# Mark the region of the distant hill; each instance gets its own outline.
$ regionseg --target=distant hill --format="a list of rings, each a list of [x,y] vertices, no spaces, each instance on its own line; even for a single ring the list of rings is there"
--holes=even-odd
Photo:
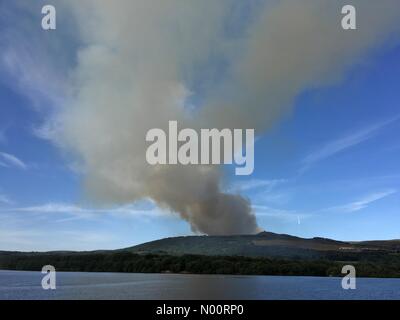
[[[158,240],[123,249],[134,253],[145,254],[143,253],[180,255],[186,254],[207,255],[230,256],[265,257],[280,257],[319,258],[335,253],[361,253],[383,251],[400,251],[400,240],[377,241],[355,242],[346,242],[317,237],[308,239],[298,237],[285,234],[278,234],[270,232],[262,232],[255,235],[223,236],[195,236],[175,237]]]
[[[192,236],[168,238],[146,243],[132,247],[116,250],[111,250],[80,252],[65,251],[43,252],[12,252],[0,251],[0,270],[41,270],[44,265],[52,265],[59,271],[114,272],[132,272],[161,273],[165,272],[180,273],[215,274],[283,275],[340,276],[343,265],[350,264],[357,266],[357,276],[370,277],[395,277],[400,278],[400,240],[353,242],[345,242],[322,238],[317,238],[306,239],[284,234],[277,234],[269,232],[263,232],[255,235],[225,236]]]

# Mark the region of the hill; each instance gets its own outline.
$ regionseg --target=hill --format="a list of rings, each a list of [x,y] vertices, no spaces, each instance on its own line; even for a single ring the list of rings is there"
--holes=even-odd
[[[157,240],[132,247],[124,249],[131,252],[141,254],[146,253],[180,255],[186,254],[207,255],[232,256],[263,257],[308,258],[319,258],[335,254],[350,254],[371,253],[380,251],[395,252],[400,251],[400,240],[356,242],[346,242],[317,237],[308,239],[293,236],[285,234],[278,234],[270,232],[262,232],[255,235],[227,236],[196,236],[176,237]]]
[[[0,269],[17,270],[40,270],[45,265],[52,265],[59,271],[112,272],[134,272],[157,273],[167,272],[180,273],[219,274],[277,275],[340,276],[343,265],[351,264],[356,266],[358,276],[367,277],[400,277],[400,240],[355,242],[345,242],[322,238],[305,239],[289,235],[263,232],[256,235],[226,236],[194,236],[167,238],[119,250],[79,252],[66,251],[44,252],[12,252],[0,251]]]

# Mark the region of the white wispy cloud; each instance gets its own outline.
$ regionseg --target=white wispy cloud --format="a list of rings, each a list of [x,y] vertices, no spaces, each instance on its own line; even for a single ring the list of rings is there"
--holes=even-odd
[[[0,204],[12,204],[13,202],[5,195],[4,194],[0,194]]]
[[[151,207],[139,207],[135,204],[108,208],[97,208],[85,207],[72,204],[58,203],[47,203],[41,205],[11,208],[7,208],[0,210],[4,212],[24,213],[45,214],[60,214],[69,215],[69,218],[62,219],[62,221],[81,219],[92,219],[108,215],[117,215],[121,217],[147,217],[164,216],[166,213],[153,206]]]
[[[105,249],[114,249],[114,247],[110,244],[119,239],[116,235],[105,231],[101,232],[97,231],[77,230],[79,231],[59,230],[45,230],[38,228],[33,230],[19,227],[10,227],[4,228],[0,225],[0,250],[35,251],[68,250],[95,250],[100,248]]]
[[[261,216],[265,217],[274,218],[286,221],[287,222],[295,222],[299,224],[299,221],[310,218],[314,215],[310,214],[307,214],[298,212],[294,210],[278,209],[263,205],[253,205],[252,207],[255,211],[257,216]]]
[[[247,191],[255,189],[259,189],[270,190],[278,185],[279,185],[284,183],[288,181],[285,179],[274,179],[270,180],[256,179],[251,179],[249,180],[239,181],[232,184],[231,189],[233,191]]]
[[[8,153],[2,152],[0,152],[0,166],[7,167],[14,167],[19,169],[26,170],[28,167],[28,165],[20,159],[14,155]]]
[[[6,132],[6,128],[2,127],[4,128],[0,128],[0,143],[5,143],[7,141]]]
[[[335,206],[321,210],[323,211],[346,212],[354,212],[359,211],[366,208],[372,203],[387,197],[397,192],[398,191],[394,189],[390,189],[384,191],[372,193],[365,196],[360,199],[343,205]]]
[[[287,191],[280,191],[278,192],[267,192],[263,193],[259,196],[256,198],[262,200],[264,204],[265,203],[276,205],[282,205],[286,204],[290,201],[293,196],[291,192]]]
[[[7,85],[29,97],[36,108],[42,108],[49,105],[55,107],[59,105],[63,98],[63,91],[66,85],[65,77],[65,73],[56,71],[61,70],[65,71],[63,65],[69,52],[65,45],[65,30],[57,30],[59,36],[47,42],[43,37],[43,30],[40,28],[32,28],[36,21],[37,17],[37,5],[28,3],[20,4],[17,1],[1,7],[4,24],[0,41],[0,45],[2,49],[0,53],[0,70],[3,76],[8,78]],[[20,20],[18,26],[9,22]],[[24,12],[24,20],[19,18],[21,12]],[[57,3],[58,8],[63,3]],[[70,28],[65,28],[69,33]]]
[[[156,208],[151,201],[116,207],[108,209],[101,209],[69,203],[47,203],[34,206],[16,207],[0,207],[0,250],[36,251],[63,250],[84,250],[113,249],[129,246],[131,242],[108,227],[109,223],[103,224],[111,216],[113,220],[123,224],[135,222],[139,219],[150,223],[155,216],[166,217],[166,213]],[[72,230],[68,223],[76,220],[90,221],[89,224],[74,223]]]
[[[374,124],[344,137],[331,141],[327,143],[319,149],[311,153],[305,157],[302,161],[302,172],[306,170],[311,166],[316,163],[332,156],[340,152],[344,151],[361,143],[375,136],[379,131],[379,130],[396,121],[400,118],[400,116],[398,115],[394,117]]]

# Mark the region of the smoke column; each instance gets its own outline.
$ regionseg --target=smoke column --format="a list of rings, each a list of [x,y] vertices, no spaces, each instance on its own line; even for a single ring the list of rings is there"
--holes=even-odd
[[[347,68],[366,56],[370,51],[397,31],[396,25],[400,15],[400,4],[397,0],[369,1],[353,0],[352,4],[357,7],[358,27],[356,31],[344,31],[340,26],[342,1],[300,0],[269,1],[263,4],[245,5],[233,0],[187,1],[171,0],[137,1],[125,0],[115,1],[87,0],[62,4],[71,9],[78,24],[80,41],[85,45],[78,51],[78,60],[70,81],[72,92],[66,105],[48,125],[55,127],[53,138],[61,147],[73,153],[81,163],[87,189],[90,195],[104,203],[127,203],[144,198],[151,198],[161,207],[177,213],[190,224],[194,231],[212,235],[247,234],[258,232],[257,222],[249,201],[237,194],[223,193],[221,168],[217,166],[185,166],[177,165],[151,166],[146,163],[146,132],[152,128],[162,128],[167,132],[168,120],[177,120],[180,127],[205,128],[255,128],[258,135],[262,134],[290,110],[297,95],[306,89],[319,87],[340,80]],[[196,89],[191,86],[202,77],[210,85],[203,87],[203,98],[194,108],[190,108],[190,97]],[[239,32],[228,32],[227,27],[240,13],[240,6],[250,12]],[[215,72],[219,65],[210,66],[206,63],[214,59],[224,61],[226,67],[222,73]]]

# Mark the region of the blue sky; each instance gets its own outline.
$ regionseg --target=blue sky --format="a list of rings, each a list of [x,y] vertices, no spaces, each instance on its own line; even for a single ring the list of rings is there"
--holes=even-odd
[[[257,141],[255,148],[255,171],[252,176],[239,178],[229,174],[234,192],[240,192],[251,200],[260,227],[269,231],[308,237],[319,236],[345,240],[389,239],[400,238],[400,169],[400,113],[399,102],[400,46],[382,45],[378,50],[347,70],[341,81],[322,88],[306,90],[296,97],[294,108]],[[18,80],[13,72],[3,66],[0,70],[0,250],[49,250],[66,249],[79,250],[120,248],[164,237],[191,234],[190,226],[172,213],[164,211],[145,200],[108,209],[97,208],[86,199],[82,185],[83,175],[74,169],[71,158],[43,136],[38,129],[52,113],[51,105],[58,102],[42,93],[47,91],[38,80],[35,90],[31,90]],[[35,72],[21,65],[21,73]],[[65,60],[72,65],[74,60],[66,54]],[[1,46],[8,45],[2,36]],[[5,18],[0,25],[7,24]],[[62,65],[59,69],[62,77]]]

